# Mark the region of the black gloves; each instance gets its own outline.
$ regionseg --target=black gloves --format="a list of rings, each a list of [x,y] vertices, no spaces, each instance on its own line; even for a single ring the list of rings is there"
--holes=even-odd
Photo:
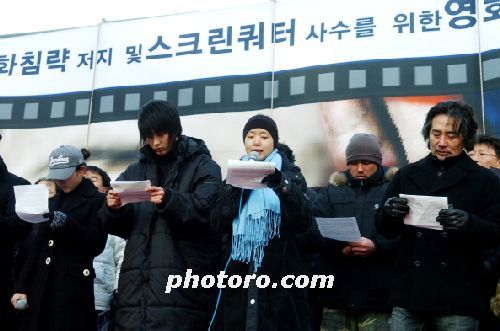
[[[383,207],[383,211],[384,215],[394,218],[401,218],[408,214],[410,209],[407,203],[407,200],[403,198],[397,197],[393,197],[388,199],[385,203]]]
[[[263,178],[262,183],[267,184],[268,187],[271,188],[276,188],[281,185],[282,177],[282,172],[277,169],[275,169],[275,172]]]
[[[65,213],[58,211],[53,211],[43,215],[44,217],[49,219],[50,223],[49,226],[53,229],[58,229],[62,227],[63,227],[67,220],[67,216]]]
[[[441,209],[436,219],[443,227],[443,230],[449,231],[449,230],[453,231],[460,230],[467,230],[470,224],[470,215],[466,212],[462,210],[449,208],[450,209]]]

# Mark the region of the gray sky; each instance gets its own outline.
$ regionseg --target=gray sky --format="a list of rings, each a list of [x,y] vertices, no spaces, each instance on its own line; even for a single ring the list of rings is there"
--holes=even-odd
[[[0,25],[0,35],[42,31],[72,27],[77,27],[95,25],[105,19],[109,21],[143,17],[161,16],[186,12],[236,7],[267,2],[272,0],[87,0],[83,1],[63,0],[47,0],[43,1],[37,0],[10,0],[2,2],[2,21]]]

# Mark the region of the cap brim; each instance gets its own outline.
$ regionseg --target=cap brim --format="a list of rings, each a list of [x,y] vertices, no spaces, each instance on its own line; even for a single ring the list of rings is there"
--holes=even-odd
[[[75,171],[76,167],[68,167],[70,168],[54,169],[49,169],[49,171],[47,177],[48,179],[57,180],[65,180],[69,178],[73,173]]]

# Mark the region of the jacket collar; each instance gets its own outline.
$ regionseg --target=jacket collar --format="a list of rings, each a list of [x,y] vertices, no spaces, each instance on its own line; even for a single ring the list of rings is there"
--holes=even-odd
[[[413,181],[421,190],[427,194],[432,194],[450,187],[453,187],[472,171],[478,171],[479,167],[464,151],[459,155],[452,158],[448,158],[444,161],[438,161],[431,153],[423,159],[410,166],[410,177]]]
[[[51,207],[57,209],[62,209],[60,210],[66,213],[69,213],[87,202],[88,199],[98,193],[97,189],[89,179],[83,178],[79,186],[73,191],[67,194],[61,191],[57,194],[56,194],[52,200]],[[61,202],[61,196],[64,196],[64,198]]]

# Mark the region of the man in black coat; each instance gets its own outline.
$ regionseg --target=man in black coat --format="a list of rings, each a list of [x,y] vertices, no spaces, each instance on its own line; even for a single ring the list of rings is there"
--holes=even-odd
[[[119,194],[112,190],[108,192],[107,203],[102,210],[108,232],[127,239],[119,280],[115,321],[117,330],[123,331],[160,330],[207,330],[216,295],[216,287],[204,289],[198,284],[197,288],[181,287],[172,289],[170,293],[166,293],[167,278],[185,276],[188,269],[201,279],[206,275],[215,275],[219,266],[222,248],[220,238],[211,229],[209,221],[209,207],[217,192],[217,184],[221,182],[220,168],[212,159],[208,149],[202,140],[182,135],[182,128],[176,108],[167,101],[149,101],[140,111],[138,125],[143,146],[140,152],[139,161],[132,164],[118,177],[119,181],[139,181],[150,180],[152,186],[146,190],[150,193],[150,200],[123,205]]]
[[[498,178],[488,170],[479,166],[465,154],[464,148],[472,148],[477,127],[471,107],[455,102],[442,102],[431,108],[426,117],[422,133],[431,151],[428,156],[399,170],[387,190],[384,206],[377,215],[377,225],[381,234],[389,238],[401,235],[391,287],[390,302],[393,306],[391,330],[420,329],[427,326],[440,330],[477,330],[483,306],[481,288],[484,248],[496,246],[500,241],[500,184]],[[404,217],[410,210],[407,200],[399,197],[400,193],[418,195],[447,197],[449,208],[440,210],[436,218],[436,225],[442,225],[443,231],[404,224]]]
[[[9,304],[14,280],[14,271],[16,252],[19,242],[28,236],[31,228],[31,224],[23,221],[18,218],[15,212],[15,199],[13,186],[20,185],[29,185],[30,183],[23,178],[14,175],[8,171],[5,163],[0,156],[0,262],[2,266],[0,270],[0,330],[15,330],[14,313],[13,307]]]
[[[97,214],[105,199],[104,194],[100,193],[90,180],[83,178],[86,168],[82,153],[75,146],[63,145],[52,152],[49,159],[49,171],[48,178],[55,181],[60,190],[49,202],[48,222],[40,223],[29,255],[14,288],[15,293],[10,300],[14,307],[21,299],[27,304],[26,313],[20,330],[33,331],[39,330],[48,331],[91,331],[97,329],[97,318],[94,307],[93,282],[95,274],[92,264],[93,258],[101,253],[105,245],[107,237],[101,220]]]
[[[327,188],[317,196],[313,204],[313,214],[317,217],[355,217],[362,237],[359,242],[345,242],[321,237],[316,225],[312,227],[308,247],[316,246],[320,253],[318,274],[329,274],[335,276],[335,286],[331,289],[315,289],[315,297],[320,309],[323,308],[322,330],[360,329],[367,330],[389,330],[390,308],[388,301],[391,271],[394,261],[397,239],[387,239],[379,235],[375,226],[375,215],[381,203],[390,179],[397,169],[393,168],[389,169],[382,167],[382,155],[378,138],[370,134],[359,133],[352,136],[346,150],[346,162],[348,167],[346,171],[333,173]]]

